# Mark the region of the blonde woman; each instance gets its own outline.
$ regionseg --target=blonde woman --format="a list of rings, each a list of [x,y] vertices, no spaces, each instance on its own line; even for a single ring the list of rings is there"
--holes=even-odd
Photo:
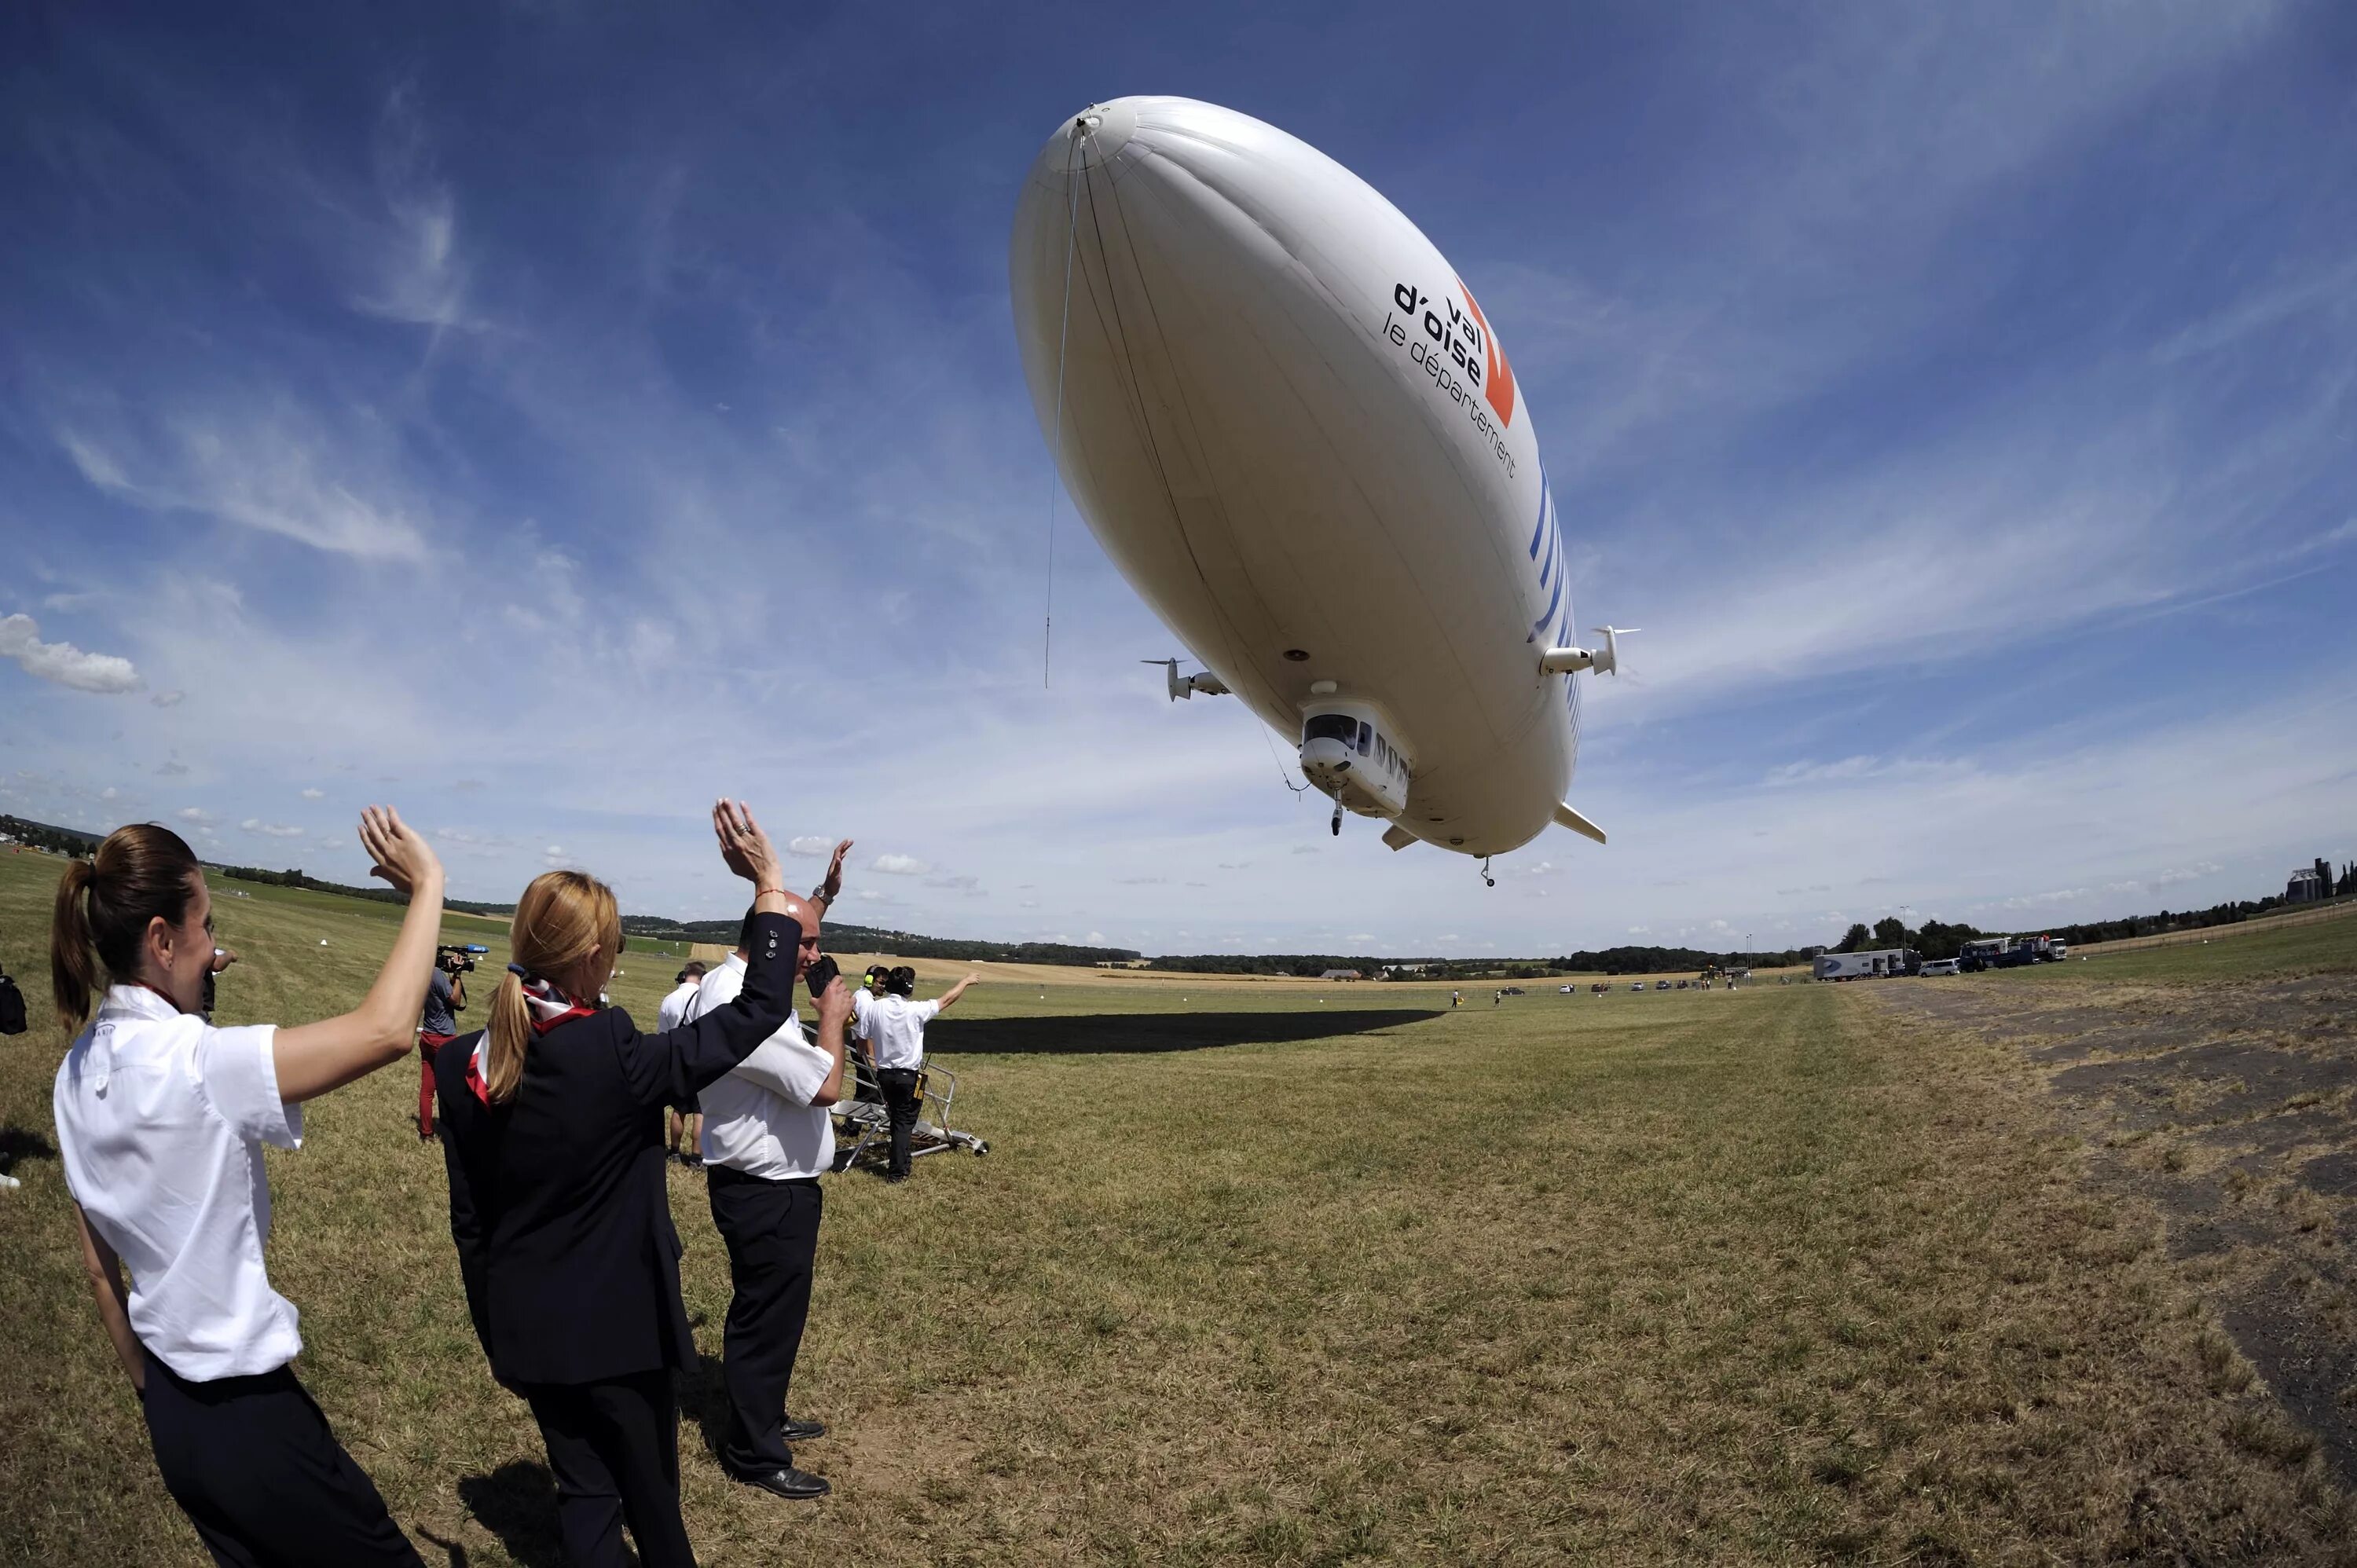
[[[57,1073],[53,1102],[59,1148],[101,1321],[139,1399],[160,1474],[218,1563],[419,1563],[419,1558],[289,1367],[302,1348],[296,1308],[270,1286],[263,1257],[272,1213],[261,1145],[301,1146],[301,1103],[405,1058],[430,970],[443,903],[443,871],[432,850],[389,809],[369,807],[359,830],[378,875],[411,897],[391,955],[359,1009],[303,1026],[214,1027],[201,1012],[215,958],[210,892],[193,853],[175,832],[149,823],[121,827],[60,880],[52,930],[52,983],[59,1021],[75,1028],[101,1004]]]
[[[625,1011],[596,1005],[623,943],[612,892],[583,872],[547,872],[524,889],[511,924],[513,962],[490,1002],[488,1027],[446,1045],[436,1065],[452,1219],[469,1309],[496,1379],[528,1400],[547,1446],[566,1552],[576,1565],[626,1563],[625,1523],[647,1568],[694,1563],[680,1510],[673,1373],[695,1359],[679,1285],[680,1242],[671,1219],[665,1174],[664,1107],[688,1101],[749,1055],[788,1018],[802,928],[814,919],[803,902],[786,894],[776,852],[742,803],[716,802],[712,822],[727,868],[756,886],[752,939],[743,989],[733,1002],[672,1031],[641,1036]]]

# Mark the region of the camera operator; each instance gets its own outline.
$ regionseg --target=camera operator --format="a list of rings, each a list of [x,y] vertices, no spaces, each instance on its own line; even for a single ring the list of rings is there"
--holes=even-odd
[[[417,1112],[417,1125],[420,1141],[431,1141],[435,1136],[436,1082],[434,1062],[436,1054],[457,1035],[456,1014],[467,1006],[463,974],[473,963],[466,954],[446,949],[438,950],[421,1014],[418,1036],[421,1063],[421,1079]]]
[[[888,972],[884,993],[866,1008],[863,1022],[888,1117],[891,1144],[886,1181],[897,1184],[909,1176],[911,1162],[910,1141],[918,1113],[925,1024],[958,1000],[981,977],[971,972],[938,999],[921,1002],[911,1001],[916,978],[912,967],[899,966]]]
[[[806,1042],[797,1012],[732,1071],[704,1087],[702,1142],[711,1211],[728,1254],[733,1293],[724,1328],[723,1378],[729,1414],[718,1457],[732,1477],[789,1499],[816,1498],[831,1490],[827,1480],[795,1467],[791,1444],[823,1436],[823,1423],[792,1419],[786,1405],[808,1314],[823,1196],[818,1179],[833,1167],[834,1140],[830,1111],[845,1086],[845,1026],[853,1010],[850,993],[832,960],[820,957],[820,919],[839,887],[846,841],[837,848],[826,879],[813,895],[796,960],[796,975],[806,979],[819,1011],[815,1046]],[[736,999],[745,983],[751,939],[750,912],[737,950],[705,979],[686,1014],[691,1022]]]

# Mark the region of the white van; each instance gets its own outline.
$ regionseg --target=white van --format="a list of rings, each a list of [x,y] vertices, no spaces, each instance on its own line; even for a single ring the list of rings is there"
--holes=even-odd
[[[1919,974],[1923,977],[1957,975],[1960,972],[1958,959],[1952,959],[1925,961],[1920,968]]]

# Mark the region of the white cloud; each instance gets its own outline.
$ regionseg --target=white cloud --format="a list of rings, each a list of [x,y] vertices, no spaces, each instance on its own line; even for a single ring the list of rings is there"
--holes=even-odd
[[[813,857],[825,855],[831,853],[834,842],[823,837],[811,835],[802,835],[791,838],[787,846],[789,853],[800,856]]]
[[[898,854],[885,854],[877,856],[871,865],[871,869],[880,873],[903,875],[920,875],[930,872],[931,868],[929,863],[908,855]]]
[[[2165,870],[2150,879],[2150,885],[2156,888],[2165,887],[2220,874],[2224,868],[2214,862],[2203,861],[2188,867]]]
[[[299,792],[300,798],[310,800],[317,800],[324,798],[324,791],[315,788],[306,788]]]
[[[160,708],[169,708],[178,705],[185,698],[185,693],[178,690],[168,690],[156,693],[150,697],[151,705]]]
[[[265,822],[254,818],[247,818],[240,825],[243,831],[256,835],[285,839],[303,837],[304,830],[296,826]]]
[[[214,820],[210,814],[202,809],[194,806],[181,809],[177,814],[180,820],[193,823],[207,823]]]
[[[116,787],[109,786],[101,790],[100,800],[106,801],[113,801],[119,798],[121,792]]]
[[[116,656],[86,652],[69,642],[42,642],[38,623],[29,615],[13,614],[0,618],[0,657],[16,661],[27,673],[78,691],[100,694],[118,694],[135,690],[141,682],[131,660]]]

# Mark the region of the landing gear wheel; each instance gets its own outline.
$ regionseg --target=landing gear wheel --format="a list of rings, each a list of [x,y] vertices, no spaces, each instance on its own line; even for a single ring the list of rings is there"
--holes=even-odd
[[[1330,833],[1334,836],[1339,836],[1343,814],[1343,807],[1338,799],[1329,824]]]
[[[1492,888],[1496,886],[1495,879],[1491,874],[1491,857],[1485,856],[1482,863],[1481,875],[1486,886]]]

